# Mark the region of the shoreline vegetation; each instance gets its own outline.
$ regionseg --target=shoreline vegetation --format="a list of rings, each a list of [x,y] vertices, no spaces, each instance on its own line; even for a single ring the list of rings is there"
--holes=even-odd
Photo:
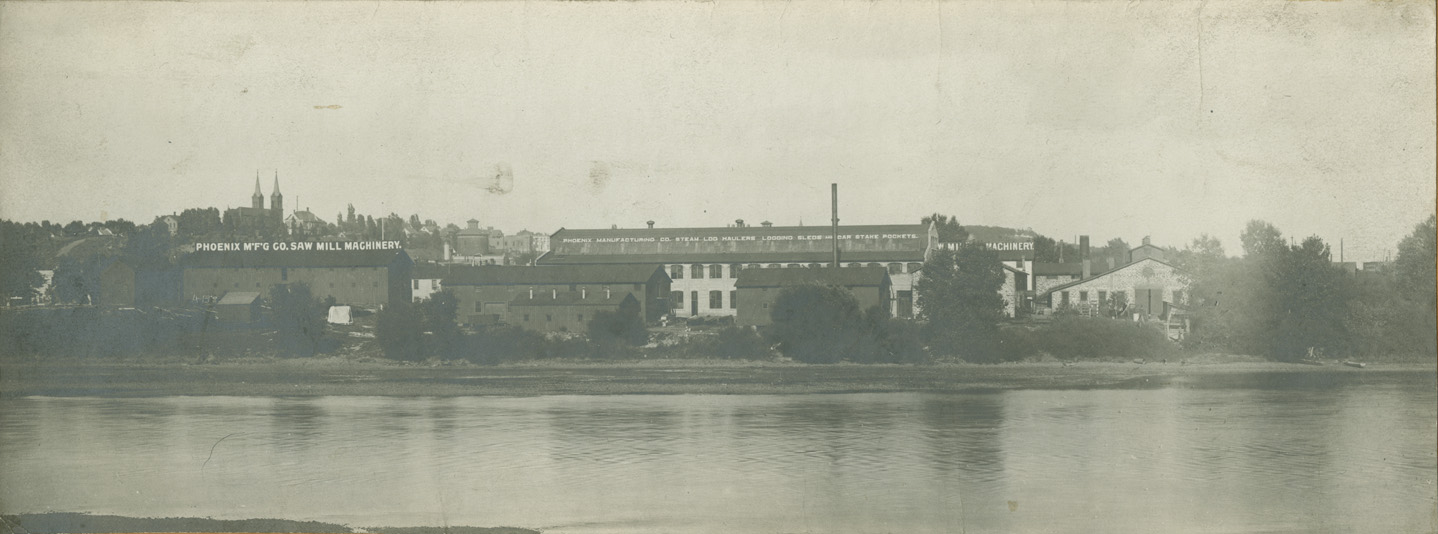
[[[1175,387],[1232,376],[1259,374],[1279,383],[1318,385],[1335,380],[1340,373],[1429,373],[1438,381],[1438,362],[1418,358],[1371,361],[1362,369],[1347,367],[1337,359],[1318,365],[1274,362],[1251,356],[1201,354],[1166,360],[1098,361],[1061,362],[1052,360],[987,364],[944,362],[921,364],[811,364],[777,361],[695,359],[547,360],[481,365],[463,361],[404,362],[364,356],[352,357],[185,359],[6,359],[0,362],[0,397],[50,396],[67,397],[247,396],[407,396],[418,397],[673,394],[809,394],[909,392],[964,393],[1032,389],[1115,389]]]
[[[435,526],[431,527],[352,527],[333,523],[262,518],[229,520],[187,517],[145,518],[111,515],[95,515],[84,513],[67,513],[52,512],[46,513],[0,515],[0,534],[47,534],[138,533],[142,532],[205,533],[241,532],[254,533],[327,533],[344,534],[363,533],[386,534],[539,534],[538,530],[510,527]]]

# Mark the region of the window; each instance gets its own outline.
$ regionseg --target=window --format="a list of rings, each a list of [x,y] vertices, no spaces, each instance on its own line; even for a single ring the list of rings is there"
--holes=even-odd
[[[801,267],[800,264],[792,263],[791,264],[787,264],[786,268],[797,268]]]
[[[902,264],[898,263],[891,263],[887,265],[889,274],[902,274],[903,270]]]
[[[546,321],[548,322],[552,322],[553,320],[552,314],[546,314]]]
[[[737,291],[730,290],[729,295],[729,309],[737,309]]]
[[[1070,293],[1067,291],[1061,291],[1061,306],[1065,307],[1069,306],[1070,302]]]
[[[377,281],[373,282],[372,283],[372,287],[376,287],[375,288],[379,287],[379,285]]]
[[[258,282],[256,282],[255,286],[256,288],[260,287],[260,283]]]
[[[767,309],[769,308],[769,303],[765,302],[764,304],[763,302],[762,308]]]
[[[722,291],[715,290],[709,292],[709,309],[718,309],[722,308]]]
[[[524,314],[523,317],[523,321],[525,322],[529,322],[530,320],[530,315],[528,314]]]
[[[752,269],[757,269],[761,268],[761,264],[750,264],[745,268]]]
[[[723,278],[723,266],[718,264],[714,264],[709,266],[709,278]]]
[[[869,262],[868,267],[880,267],[882,266],[878,263],[870,263]]]
[[[482,303],[480,302],[476,302],[474,308],[474,312],[479,314],[482,310]]]
[[[1182,304],[1182,290],[1176,289],[1172,291],[1172,304]]]
[[[683,307],[684,301],[684,293],[681,291],[672,291],[670,295],[671,309],[679,309]]]
[[[1100,304],[1105,304],[1107,301],[1107,291],[1100,290],[1098,293],[1098,299]]]
[[[808,263],[808,268],[815,269],[820,268],[820,264],[816,263],[810,263],[809,265]]]
[[[419,281],[420,280],[417,279],[413,280],[413,290],[419,290]]]
[[[1083,302],[1087,302],[1088,300],[1088,292],[1086,291],[1079,291],[1079,301]]]
[[[328,285],[330,289],[333,289],[335,286],[333,282],[330,282]]]
[[[684,269],[682,265],[672,265],[670,268],[670,275],[671,279],[684,279]]]
[[[861,267],[864,265],[860,263],[851,263],[847,265],[851,268]]]
[[[743,267],[742,264],[732,264],[729,269],[730,271],[730,278],[736,278]]]
[[[703,278],[704,272],[703,265],[695,264],[691,266],[690,273],[692,278]]]
[[[779,264],[771,264],[767,267],[770,268],[780,268],[783,267]]]
[[[577,314],[576,317],[576,321],[581,323],[584,321],[583,314]]]
[[[239,288],[240,287],[240,283],[238,282],[237,281],[234,285],[235,288]]]
[[[439,280],[431,280],[430,284],[431,290],[438,290],[439,286]]]
[[[288,276],[288,269],[286,268],[282,268],[281,271],[281,277],[282,281],[287,281],[288,279],[287,274]]]
[[[352,288],[356,288],[357,286],[357,282],[352,282],[351,285]]]

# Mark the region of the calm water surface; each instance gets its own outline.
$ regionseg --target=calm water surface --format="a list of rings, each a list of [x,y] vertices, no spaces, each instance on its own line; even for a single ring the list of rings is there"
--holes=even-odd
[[[1223,376],[1146,390],[1022,391],[970,395],[894,394],[767,396],[594,396],[517,398],[255,397],[181,397],[124,399],[31,397],[0,399],[0,510],[6,512],[77,511],[135,516],[264,517],[328,521],[358,526],[456,525],[529,527],[558,532],[1434,532],[1438,404],[1432,374],[1365,374],[1358,384],[1348,373],[1331,380],[1293,382],[1282,375]]]

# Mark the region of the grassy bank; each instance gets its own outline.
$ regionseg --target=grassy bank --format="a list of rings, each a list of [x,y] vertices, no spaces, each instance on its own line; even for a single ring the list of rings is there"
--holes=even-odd
[[[1349,368],[1335,362],[1322,366],[1276,363],[1243,356],[1204,355],[1166,362],[1037,362],[984,365],[945,363],[925,365],[811,365],[791,363],[711,360],[541,361],[489,366],[452,362],[427,364],[403,363],[367,358],[239,359],[210,363],[118,363],[89,360],[0,362],[0,396],[104,396],[127,397],[182,395],[275,396],[512,396],[646,394],[789,394],[871,392],[958,392],[1018,389],[1139,388],[1181,384],[1201,376],[1241,373],[1266,373],[1300,382],[1350,373],[1434,372],[1434,363],[1374,363],[1366,369]]]
[[[138,533],[142,532],[205,533],[236,532],[259,533],[339,533],[367,532],[378,534],[539,534],[535,530],[507,527],[488,528],[457,526],[441,527],[352,527],[330,523],[273,519],[220,520],[205,518],[141,518],[107,515],[95,515],[75,513],[42,513],[34,514],[0,515],[0,534],[39,534]]]

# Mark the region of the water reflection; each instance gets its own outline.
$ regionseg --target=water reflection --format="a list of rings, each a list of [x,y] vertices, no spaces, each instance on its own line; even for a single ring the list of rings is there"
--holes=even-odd
[[[339,522],[354,525],[517,525],[557,532],[1106,532],[1433,531],[1438,421],[1435,392],[1423,378],[1311,381],[1296,387],[1268,376],[1224,377],[1211,384],[1186,383],[1160,389],[1014,392],[963,395],[883,394],[800,396],[644,396],[503,398],[274,398],[186,397],[139,399],[49,398],[0,399],[0,505],[6,513],[53,510],[148,516],[276,517]]]

